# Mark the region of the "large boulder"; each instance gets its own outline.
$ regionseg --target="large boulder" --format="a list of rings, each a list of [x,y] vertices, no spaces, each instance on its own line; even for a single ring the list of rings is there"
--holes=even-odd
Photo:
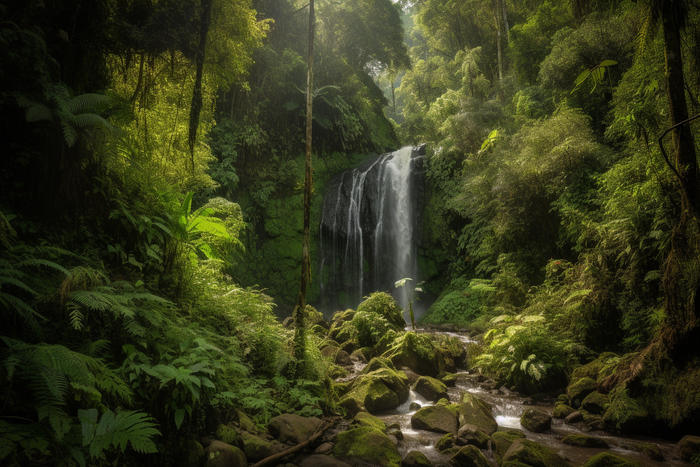
[[[315,454],[306,458],[300,463],[300,467],[351,467],[350,465],[342,461],[328,455],[319,454]]]
[[[420,375],[425,375],[435,377],[441,372],[444,367],[444,359],[441,352],[428,335],[411,332],[407,332],[395,341],[394,346],[385,352],[383,356],[390,359],[397,368],[407,367],[414,372]]]
[[[432,467],[433,465],[431,461],[422,452],[418,451],[411,451],[402,459],[402,467]]]
[[[299,444],[305,441],[313,435],[322,422],[316,417],[305,417],[295,414],[282,414],[270,420],[268,424],[268,432],[282,443],[290,442],[294,444]]]
[[[206,457],[204,446],[196,440],[191,438],[184,441],[181,446],[179,455],[175,465],[178,467],[199,467],[204,464]]]
[[[371,413],[395,408],[407,400],[409,393],[407,378],[404,373],[382,365],[380,360],[373,358],[370,364],[378,369],[361,375],[353,382],[352,389],[338,402],[341,406],[356,407],[363,406]],[[356,404],[349,403],[346,399],[354,399]]]
[[[357,306],[357,312],[375,313],[381,316],[397,330],[403,330],[406,324],[406,322],[403,316],[403,311],[398,303],[388,292],[376,292],[371,294],[362,302]]]
[[[361,427],[339,433],[333,440],[335,445],[331,454],[336,458],[352,464],[358,464],[360,463],[381,466],[392,467],[401,467],[401,457],[394,443],[383,433],[379,430],[369,427]]]
[[[538,443],[525,439],[517,439],[510,447],[503,457],[503,462],[516,461],[534,467],[570,467],[569,463],[550,449]]]
[[[238,445],[237,440],[238,436],[236,430],[229,426],[220,423],[216,430],[215,435],[216,438],[224,443],[232,445]]]
[[[490,405],[468,392],[462,394],[460,404],[458,405],[459,421],[459,425],[471,424],[476,426],[487,435],[490,436],[497,431],[498,425],[492,413],[492,409]]]
[[[491,440],[494,458],[500,466],[503,462],[503,457],[514,442],[520,439],[525,438],[525,434],[521,430],[510,429],[512,430],[500,431],[495,432],[491,437]]]
[[[605,452],[601,452],[593,456],[587,460],[583,467],[641,467],[640,463],[636,461],[627,459],[616,455]]]
[[[430,401],[436,402],[443,398],[448,398],[447,389],[446,385],[440,381],[429,376],[420,376],[416,382],[413,388],[415,392],[422,396],[426,399]]]
[[[477,426],[469,424],[464,424],[459,429],[455,441],[456,444],[461,446],[466,445],[473,445],[481,449],[486,449],[490,438],[484,433]]]
[[[271,442],[246,432],[242,432],[240,438],[240,442],[246,458],[250,461],[257,462],[267,457],[277,454],[285,449],[284,445],[276,441]]]
[[[610,448],[607,442],[600,438],[585,435],[581,434],[569,434],[562,439],[563,443],[568,445],[580,447],[585,447],[606,449]]]
[[[455,454],[450,458],[449,462],[450,466],[457,467],[491,467],[489,462],[481,451],[476,446],[468,445],[463,447]]]
[[[567,395],[569,396],[570,404],[573,408],[579,408],[584,398],[589,394],[596,390],[596,381],[588,377],[584,377],[570,384],[567,388]]]
[[[682,459],[686,461],[690,461],[695,458],[700,456],[700,437],[690,435],[686,435],[678,442],[677,447],[679,455]]]
[[[448,450],[452,448],[455,444],[455,433],[448,433],[441,437],[435,444],[435,449],[443,453]]]
[[[387,433],[387,427],[384,421],[366,412],[358,412],[354,418],[352,425],[358,427],[370,427],[378,429],[384,433]]]
[[[594,414],[604,414],[606,409],[609,402],[609,397],[596,391],[594,391],[586,396],[581,403],[581,409]]]
[[[521,416],[520,422],[523,427],[532,432],[539,433],[544,432],[550,429],[552,418],[548,413],[536,408],[526,408]]]
[[[247,467],[248,463],[245,454],[237,447],[215,440],[206,448],[205,452],[207,460],[207,467]]]
[[[430,406],[419,409],[411,418],[411,425],[413,428],[442,433],[456,433],[458,429],[458,419],[454,412],[447,407],[446,406]]]

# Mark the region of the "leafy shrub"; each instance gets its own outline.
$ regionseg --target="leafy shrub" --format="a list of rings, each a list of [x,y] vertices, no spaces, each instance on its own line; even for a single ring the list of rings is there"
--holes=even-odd
[[[430,324],[454,323],[460,325],[465,325],[471,322],[479,313],[490,294],[494,289],[491,285],[491,281],[476,279],[469,281],[462,279],[452,282],[450,288],[443,292],[438,299],[421,319],[421,321]],[[455,286],[460,288],[455,290]]]
[[[358,311],[354,316],[351,323],[358,331],[357,341],[361,347],[374,347],[386,333],[395,328],[383,316],[377,313],[368,311]]]
[[[367,297],[357,307],[357,312],[370,312],[378,314],[393,326],[402,329],[405,325],[401,307],[391,295],[385,292],[374,292]]]

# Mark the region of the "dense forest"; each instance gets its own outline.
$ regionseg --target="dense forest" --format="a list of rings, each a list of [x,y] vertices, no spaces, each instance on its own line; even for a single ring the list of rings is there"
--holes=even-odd
[[[694,0],[419,0],[415,2],[377,0],[0,0],[0,367],[0,465],[161,465],[166,466],[313,465],[466,465],[516,467],[641,465],[605,451],[581,462],[524,438],[537,431],[522,415],[523,431],[498,428],[491,406],[468,391],[456,396],[446,389],[469,381],[552,408],[555,421],[579,413],[582,430],[681,441],[671,460],[700,465],[700,179],[694,131],[700,122],[700,5]],[[398,280],[395,290],[368,291],[354,310],[324,309],[319,233],[325,191],[335,176],[405,145],[424,150],[416,278]],[[381,417],[408,400],[409,383],[428,403],[413,415],[412,428],[442,433],[428,457],[405,446],[404,434]],[[428,409],[454,419],[451,429],[417,420]],[[307,116],[312,124],[313,184],[306,176]],[[657,444],[641,442],[629,448],[658,462]],[[293,417],[294,433],[285,435],[279,417]],[[311,225],[310,249],[304,247],[305,208]],[[270,459],[295,444],[299,450]],[[404,310],[390,294],[403,296]]]

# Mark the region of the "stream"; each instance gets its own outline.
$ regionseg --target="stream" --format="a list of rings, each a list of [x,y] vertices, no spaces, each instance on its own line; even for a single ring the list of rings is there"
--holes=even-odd
[[[592,431],[582,422],[570,425],[559,419],[552,419],[552,429],[544,433],[532,433],[520,425],[520,416],[527,407],[539,408],[552,414],[554,401],[550,404],[527,404],[531,401],[521,395],[513,394],[506,390],[491,389],[489,384],[480,374],[461,371],[456,374],[456,383],[454,387],[448,387],[448,392],[451,402],[458,403],[462,392],[469,392],[491,404],[499,429],[518,429],[524,432],[529,439],[548,447],[566,459],[575,467],[583,465],[588,458],[600,452],[605,451],[638,461],[643,467],[656,467],[687,466],[692,465],[677,458],[675,451],[675,443],[668,440],[628,435],[620,436],[602,431]],[[442,454],[433,446],[445,434],[413,429],[411,425],[411,417],[416,411],[410,409],[411,402],[417,402],[422,406],[435,405],[416,394],[411,388],[408,400],[395,409],[375,414],[388,425],[398,423],[404,437],[397,445],[402,457],[412,450],[422,451],[435,465],[446,464],[450,456]],[[610,445],[612,449],[584,448],[566,445],[560,439],[569,434],[585,434],[602,438]],[[621,447],[628,443],[639,443],[641,442],[655,443],[661,450],[666,460],[662,462],[652,460],[639,453]],[[446,333],[457,337],[465,343],[474,342],[465,335],[456,333]]]

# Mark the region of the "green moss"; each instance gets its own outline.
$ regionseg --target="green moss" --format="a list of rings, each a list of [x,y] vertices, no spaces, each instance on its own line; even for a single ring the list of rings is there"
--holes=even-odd
[[[420,409],[411,417],[411,425],[413,428],[442,433],[455,433],[459,426],[457,418],[448,408],[441,406],[428,406]]]
[[[460,466],[483,467],[490,467],[490,464],[479,448],[472,445],[468,445],[461,448],[450,460],[450,465],[455,467]]]
[[[361,374],[365,374],[381,369],[385,368],[393,371],[397,371],[390,359],[379,357],[375,357],[370,360],[366,366],[362,369]]]
[[[434,378],[427,376],[420,376],[414,385],[414,391],[429,400],[435,402],[448,397],[446,385]]]
[[[432,467],[433,465],[431,461],[422,452],[418,451],[410,451],[404,458],[401,465],[416,467]]]
[[[651,423],[648,411],[642,406],[640,402],[630,397],[628,390],[622,387],[618,387],[611,393],[610,404],[603,418],[605,423],[618,429],[625,431],[636,430],[638,431]]]
[[[609,403],[609,397],[596,391],[594,391],[586,396],[581,403],[581,408],[585,410],[594,414],[603,414],[606,408]]]
[[[575,434],[571,434],[564,437],[561,441],[565,444],[573,446],[595,448],[608,449],[609,445],[603,440],[599,438],[585,435]]]
[[[375,428],[383,432],[383,433],[387,433],[387,427],[385,423],[380,419],[366,412],[360,412],[354,417],[353,424],[362,427],[368,427]]]
[[[401,456],[393,443],[386,435],[376,428],[366,427],[361,427],[339,433],[334,439],[335,445],[332,452],[333,456],[339,459],[354,458],[367,463],[391,467],[401,467]]]
[[[558,419],[562,419],[575,412],[576,410],[564,403],[559,402],[555,404],[553,412],[553,417]]]
[[[499,464],[500,465],[503,461],[503,457],[514,442],[520,439],[525,438],[525,434],[518,430],[509,430],[507,431],[496,431],[491,437],[494,457]]]
[[[405,325],[405,321],[403,317],[403,311],[394,298],[389,294],[385,292],[376,292],[371,294],[361,303],[357,306],[357,312],[364,312],[375,313],[383,318],[389,323],[399,329],[403,329]]]
[[[236,431],[232,428],[226,425],[220,424],[217,429],[215,433],[215,437],[225,443],[232,445],[236,445],[238,437]]]
[[[532,467],[570,467],[567,462],[552,450],[540,444],[530,440],[524,439],[519,439],[513,443],[503,457],[503,462],[512,461],[516,461],[521,462]]]
[[[493,416],[491,406],[485,402],[470,393],[464,392],[459,405],[459,421],[460,425],[469,424],[476,426],[486,434],[490,436],[497,430],[498,426]]]
[[[589,377],[584,377],[571,383],[567,388],[567,394],[569,397],[571,403],[570,405],[575,408],[579,407],[582,401],[585,397],[596,389],[596,381]]]
[[[606,452],[602,452],[593,456],[587,460],[583,467],[641,467],[640,463],[636,461],[630,460]]]
[[[435,447],[438,451],[443,452],[451,448],[455,445],[455,437],[454,433],[447,433],[436,442]]]

